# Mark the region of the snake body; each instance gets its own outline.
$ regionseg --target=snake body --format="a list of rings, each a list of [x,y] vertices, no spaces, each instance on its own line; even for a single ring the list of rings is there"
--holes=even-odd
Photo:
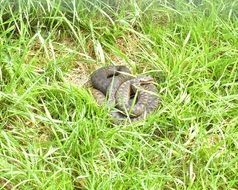
[[[147,102],[149,94],[144,90],[143,86],[144,86],[153,82],[153,78],[145,76],[141,76],[127,81],[121,84],[121,85],[118,89],[116,94],[117,106],[119,108],[125,112],[126,112],[135,117],[137,117],[143,113],[145,109]]]
[[[115,108],[111,111],[111,115],[113,118],[115,123],[120,123],[126,120],[136,121],[142,119],[149,113],[153,111],[158,107],[159,101],[158,97],[155,94],[157,93],[157,89],[153,83],[153,78],[148,76],[132,77],[129,69],[125,66],[107,66],[99,69],[92,73],[91,78],[92,89],[92,93],[99,105],[101,105],[104,101]]]
[[[94,88],[100,92],[93,91],[96,93],[95,99],[99,98],[101,99],[97,102],[102,102],[101,100],[106,98],[103,96],[107,96],[108,97],[108,101],[112,104],[115,104],[115,95],[118,88],[122,83],[132,78],[130,74],[130,70],[125,66],[106,66],[108,67],[103,67],[95,71],[91,76],[91,81],[93,88]]]

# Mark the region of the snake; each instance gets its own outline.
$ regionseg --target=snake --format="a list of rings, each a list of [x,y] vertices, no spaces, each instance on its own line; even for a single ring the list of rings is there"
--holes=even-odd
[[[154,81],[152,77],[143,75],[136,77],[132,76],[131,72],[126,66],[122,65],[111,65],[109,66],[102,67],[95,71],[91,75],[90,82],[92,87],[91,89],[92,93],[96,100],[99,105],[106,103],[113,108],[111,112],[111,115],[115,124],[119,124],[127,120],[133,121],[137,121],[143,119],[148,114],[154,111],[158,107],[159,103],[159,99],[157,95],[158,92],[156,86],[154,85]]]

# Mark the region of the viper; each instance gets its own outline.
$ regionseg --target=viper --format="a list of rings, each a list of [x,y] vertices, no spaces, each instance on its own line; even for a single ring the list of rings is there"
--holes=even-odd
[[[118,124],[126,120],[137,121],[142,119],[148,114],[154,111],[158,107],[159,103],[158,92],[154,82],[153,78],[149,76],[143,76],[143,75],[136,77],[132,76],[131,71],[125,66],[121,65],[117,66],[112,65],[100,68],[92,73],[90,80],[92,93],[99,105],[106,103],[112,107],[111,115],[114,123]]]

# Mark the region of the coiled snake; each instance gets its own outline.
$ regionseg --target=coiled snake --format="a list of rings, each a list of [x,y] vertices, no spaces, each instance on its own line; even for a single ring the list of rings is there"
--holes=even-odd
[[[111,112],[112,117],[114,123],[118,124],[126,120],[137,121],[143,119],[147,114],[152,112],[158,107],[159,103],[159,99],[157,95],[157,89],[153,83],[153,78],[149,76],[143,76],[133,77],[129,69],[125,66],[107,66],[99,69],[93,72],[91,76],[90,82],[92,87],[91,89],[92,93],[99,105],[101,105],[105,102],[113,108]]]

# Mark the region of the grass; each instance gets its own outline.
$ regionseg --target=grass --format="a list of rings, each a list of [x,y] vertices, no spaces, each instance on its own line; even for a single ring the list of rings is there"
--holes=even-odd
[[[231,0],[181,1],[177,0],[151,1],[104,1],[94,0],[66,1],[48,0],[40,1],[30,0],[6,1],[2,0],[0,11],[0,140],[0,189],[48,189],[173,189],[238,189],[238,128],[238,1]],[[155,78],[161,100],[160,108],[143,122],[121,126],[112,126],[107,109],[97,106],[92,96],[82,84],[94,69],[111,63],[128,65],[135,74],[141,73],[149,74]]]

